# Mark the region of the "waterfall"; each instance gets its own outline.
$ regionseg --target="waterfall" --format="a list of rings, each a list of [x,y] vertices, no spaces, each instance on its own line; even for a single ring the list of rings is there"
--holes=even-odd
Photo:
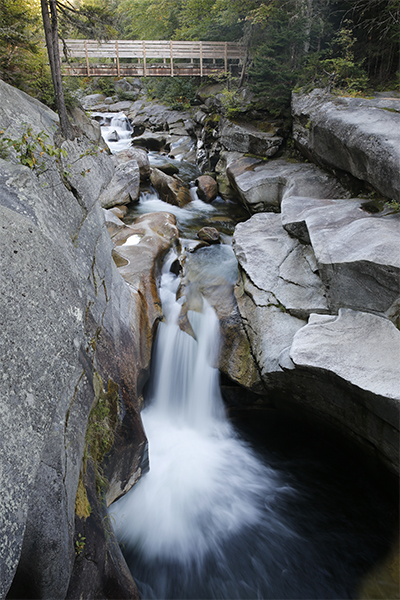
[[[212,555],[229,570],[223,547],[242,532],[261,525],[265,527],[266,508],[270,498],[275,498],[277,493],[289,491],[287,487],[280,487],[279,478],[273,470],[262,464],[247,444],[239,439],[226,417],[219,388],[218,371],[214,365],[218,348],[218,319],[213,309],[205,300],[201,298],[201,311],[189,310],[187,314],[196,339],[178,327],[183,300],[175,298],[180,279],[168,271],[173,257],[164,266],[160,292],[164,316],[158,331],[153,361],[150,405],[141,413],[149,441],[150,459],[150,470],[130,493],[116,503],[111,510],[118,538],[125,547],[140,553],[145,562],[163,560],[185,568],[195,565],[198,570]],[[267,528],[285,537],[291,534],[283,523],[277,521],[271,511]],[[165,590],[158,597],[169,597]]]
[[[164,316],[157,333],[152,362],[152,372],[142,416],[149,443],[150,469],[128,494],[110,507],[110,516],[127,563],[138,586],[142,599],[266,599],[355,598],[360,580],[368,569],[382,558],[390,545],[398,506],[397,484],[395,500],[377,485],[365,461],[328,431],[318,434],[314,424],[277,410],[246,411],[246,398],[241,402],[240,435],[226,416],[218,383],[217,356],[220,344],[217,317],[212,307],[197,292],[202,289],[220,296],[231,293],[238,276],[237,262],[229,245],[229,223],[221,244],[188,254],[185,264],[185,285],[180,289],[180,280],[169,270],[175,255],[169,257],[162,272],[160,292]],[[217,215],[232,213],[235,207],[218,200],[211,205],[203,203],[192,189],[192,202],[183,208],[166,205],[150,188],[144,190],[133,211],[135,216],[148,212],[167,210],[177,216],[183,246],[191,250],[197,230],[205,224],[215,223]],[[116,130],[120,140],[108,143],[114,153],[130,145],[129,129],[108,115],[98,115],[104,135]],[[165,158],[150,152],[150,164],[161,164]],[[179,165],[180,173],[192,179],[191,170]],[[132,235],[129,244],[140,240]],[[183,290],[189,298],[180,297]]]

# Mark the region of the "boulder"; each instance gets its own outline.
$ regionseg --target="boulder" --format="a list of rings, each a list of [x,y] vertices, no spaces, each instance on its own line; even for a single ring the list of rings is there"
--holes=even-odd
[[[114,129],[107,137],[107,141],[112,142],[118,142],[120,138],[119,137],[118,132],[115,130]]]
[[[283,138],[273,133],[269,133],[263,132],[251,125],[245,124],[236,124],[224,119],[221,121],[220,140],[223,147],[230,152],[234,151],[253,154],[265,157],[271,157],[278,151],[282,143]]]
[[[130,160],[130,161],[119,164],[116,169],[111,181],[105,190],[100,194],[99,201],[103,208],[109,208],[113,206],[127,204],[138,199],[140,192],[140,173],[138,164],[136,160]]]
[[[297,146],[307,157],[324,165],[350,173],[358,179],[368,182],[383,195],[396,201],[400,201],[400,99],[391,98],[377,98],[371,99],[338,97],[316,89],[308,94],[294,93],[292,97],[293,136]]]
[[[318,315],[311,315],[308,324],[296,333],[290,351],[290,357],[296,368],[320,374],[332,374],[347,384],[364,393],[358,396],[361,405],[355,408],[342,402],[339,396],[329,400],[337,405],[335,416],[346,426],[352,428],[356,434],[373,443],[384,458],[399,470],[398,435],[400,407],[400,389],[398,383],[400,347],[400,332],[388,319],[372,314],[340,308],[338,316]]]
[[[231,162],[227,168],[227,173],[231,184],[251,214],[267,211],[280,212],[282,199],[286,196],[307,196],[317,198],[331,198],[346,197],[348,194],[333,176],[329,175],[314,165],[288,162],[282,159],[265,162],[253,157],[242,157],[235,161]]]
[[[215,244],[220,243],[220,235],[217,229],[213,227],[209,227],[207,226],[205,227],[204,227],[198,231],[197,236],[200,240],[208,243],[209,244]]]
[[[150,180],[152,184],[158,192],[162,200],[176,206],[183,207],[191,201],[190,191],[187,185],[177,177],[169,176],[156,168],[152,168]]]
[[[153,150],[158,151],[165,147],[167,142],[167,134],[163,133],[144,132],[143,134],[139,136],[132,139],[132,146],[146,147],[149,150]]]
[[[169,156],[172,158],[183,159],[187,162],[194,163],[196,158],[195,145],[193,139],[189,136],[180,136],[170,135],[168,138]]]
[[[197,90],[196,95],[201,102],[205,103],[207,99],[211,97],[221,93],[225,88],[225,83],[211,83],[203,85]]]
[[[105,95],[100,93],[95,93],[97,94],[92,94],[84,96],[81,100],[82,106],[83,106],[85,110],[90,110],[92,107],[104,102],[105,98]]]
[[[273,306],[298,318],[305,319],[313,312],[326,313],[328,310],[324,287],[318,275],[318,268],[312,248],[303,244],[289,236],[282,227],[280,215],[269,213],[255,215],[245,222],[237,225],[233,239],[233,248],[242,271],[255,287],[265,295],[265,304]]]
[[[381,213],[372,214],[362,209],[362,203],[359,199],[329,200],[299,197],[286,197],[282,202],[282,223],[287,230],[302,241],[311,243],[316,257],[318,271],[327,291],[328,302],[330,310],[336,312],[338,308],[345,307],[366,311],[386,312],[400,296],[400,215]]]
[[[175,165],[169,162],[165,162],[161,164],[158,164],[157,168],[164,173],[171,176],[179,173],[179,168]]]
[[[131,147],[120,151],[115,154],[118,162],[128,162],[134,160],[138,163],[140,175],[140,181],[147,181],[150,177],[150,164],[147,151],[141,148]]]
[[[202,175],[196,179],[195,184],[197,187],[197,193],[200,199],[208,203],[212,202],[217,196],[218,192],[218,185],[214,178],[210,176],[206,175]]]

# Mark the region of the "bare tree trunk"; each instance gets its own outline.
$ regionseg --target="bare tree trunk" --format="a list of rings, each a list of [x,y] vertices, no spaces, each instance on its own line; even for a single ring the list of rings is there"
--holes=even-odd
[[[41,0],[41,7],[46,43],[48,54],[52,78],[56,101],[57,109],[60,121],[60,128],[63,135],[66,139],[74,139],[74,133],[68,118],[65,104],[61,74],[61,64],[59,52],[58,33],[58,22],[57,15],[56,0]]]

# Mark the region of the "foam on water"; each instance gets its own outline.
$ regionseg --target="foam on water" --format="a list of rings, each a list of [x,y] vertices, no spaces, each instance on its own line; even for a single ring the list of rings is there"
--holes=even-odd
[[[192,563],[201,564],[205,555],[211,553],[218,555],[224,542],[245,528],[265,520],[265,508],[271,493],[274,497],[281,485],[278,475],[260,462],[248,445],[239,439],[226,417],[219,389],[218,372],[213,365],[218,347],[218,319],[210,305],[204,299],[202,312],[188,311],[188,316],[197,340],[179,329],[178,322],[182,301],[176,301],[176,291],[180,280],[168,272],[168,262],[162,277],[161,295],[165,321],[160,324],[154,358],[153,396],[150,405],[142,414],[150,449],[150,470],[129,494],[116,503],[112,509],[118,537],[125,546],[133,546],[149,559],[166,557],[182,564]],[[272,514],[268,527],[276,530],[286,529]]]

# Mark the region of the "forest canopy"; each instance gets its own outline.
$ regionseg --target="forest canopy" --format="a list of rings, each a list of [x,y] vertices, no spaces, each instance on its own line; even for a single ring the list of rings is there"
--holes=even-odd
[[[400,0],[105,0],[57,0],[60,37],[76,37],[98,39],[150,39],[242,41],[248,50],[247,81],[259,98],[274,111],[279,112],[288,106],[291,90],[299,86],[307,87],[320,86],[355,93],[371,89],[399,87]],[[44,46],[39,0],[0,0],[0,77],[52,105],[51,81]]]

